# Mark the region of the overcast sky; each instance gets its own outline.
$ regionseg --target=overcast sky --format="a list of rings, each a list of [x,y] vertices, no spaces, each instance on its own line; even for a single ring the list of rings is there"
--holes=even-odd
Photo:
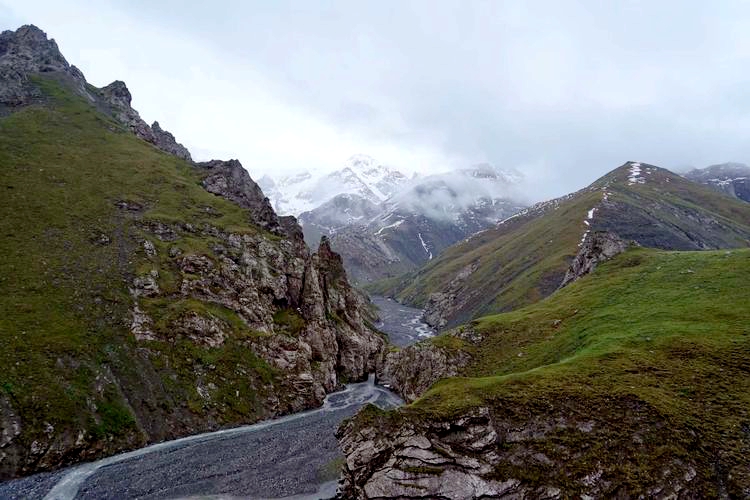
[[[90,82],[100,87],[116,79],[125,80],[133,95],[133,105],[148,122],[158,120],[200,159],[237,157],[255,178],[303,169],[336,169],[352,154],[365,153],[405,171],[434,171],[481,162],[516,168],[536,183],[535,199],[576,190],[629,159],[670,167],[748,160],[750,137],[750,2],[716,1],[440,1],[389,0],[196,2],[131,0],[118,2],[0,0],[0,28],[8,30],[32,22],[55,38],[68,61],[80,68]]]

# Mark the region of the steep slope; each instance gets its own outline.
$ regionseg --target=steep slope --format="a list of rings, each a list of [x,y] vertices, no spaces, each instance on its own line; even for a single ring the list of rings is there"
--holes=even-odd
[[[724,164],[714,165],[701,169],[694,169],[684,174],[686,178],[695,182],[707,185],[734,197],[738,198],[744,201],[750,202],[750,167],[740,163],[726,163]]]
[[[483,318],[459,329],[389,355],[385,368],[391,378],[385,379],[415,403],[396,411],[385,412],[369,407],[340,428],[338,436],[346,455],[342,498],[749,498],[750,492],[750,295],[742,293],[750,277],[750,250],[695,252],[670,252],[642,249],[627,251],[542,302],[514,312]],[[412,393],[410,383],[421,378],[424,384]],[[431,385],[444,375],[453,377]]]
[[[27,27],[0,35],[0,72],[4,117],[0,118],[0,235],[0,367],[0,479],[55,467],[186,434],[253,421],[314,406],[344,381],[364,378],[374,368],[386,341],[367,327],[367,309],[361,297],[349,285],[340,259],[324,241],[316,254],[310,254],[294,218],[277,217],[255,182],[236,160],[192,164],[171,135],[157,126],[148,127],[130,107],[130,94],[121,82],[97,90],[65,62],[56,45],[35,27]]]
[[[665,249],[683,250],[746,247],[750,242],[750,206],[654,166],[629,161],[581,191],[550,201],[538,204],[465,241],[454,246],[414,273],[371,287],[377,293],[393,295],[408,303],[426,307],[426,321],[437,327],[454,326],[483,314],[511,310],[548,296],[561,285],[572,261],[594,234],[607,232],[624,241],[633,241],[642,246]]]
[[[386,201],[377,206],[376,215],[372,215],[373,207],[354,203],[325,205],[299,216],[307,235],[328,234],[335,250],[341,254],[353,280],[363,283],[396,276],[417,268],[439,254],[442,250],[474,233],[493,225],[523,208],[516,186],[521,175],[486,165],[479,165],[471,168],[414,179]]]

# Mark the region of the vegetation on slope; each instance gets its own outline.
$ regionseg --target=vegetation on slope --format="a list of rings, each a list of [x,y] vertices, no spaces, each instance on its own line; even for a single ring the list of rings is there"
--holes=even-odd
[[[447,321],[447,326],[456,326],[481,315],[509,311],[535,302],[549,295],[559,287],[571,261],[578,251],[578,245],[586,231],[611,231],[626,240],[633,240],[646,247],[681,250],[747,247],[750,243],[750,206],[677,176],[666,170],[643,164],[645,182],[631,183],[629,163],[603,177],[589,187],[571,195],[536,206],[447,250],[415,273],[368,286],[373,293],[392,295],[407,303],[427,308],[428,320],[432,309],[437,310]],[[434,292],[445,296],[430,304],[431,296]],[[592,208],[596,208],[591,219],[587,218]]]
[[[612,480],[612,489],[603,496],[647,494],[646,484],[653,484],[655,472],[679,462],[696,464],[700,497],[741,496],[750,490],[750,294],[745,293],[750,277],[750,250],[695,252],[667,252],[635,248],[600,266],[596,271],[539,303],[513,312],[481,318],[468,326],[482,339],[476,342],[449,342],[455,331],[429,341],[445,349],[462,349],[472,356],[461,376],[440,381],[411,406],[387,415],[370,409],[361,419],[384,429],[402,422],[455,422],[457,417],[480,407],[491,408],[494,421],[521,428],[541,421],[559,419],[595,426],[592,434],[551,427],[549,432],[524,443],[551,461],[520,469],[503,461],[496,471],[498,479],[520,478],[532,485],[554,484],[565,486],[565,491],[576,492],[585,471],[598,464],[608,475],[599,484]],[[502,451],[511,455],[521,444],[508,441]]]
[[[45,95],[46,104],[26,107],[0,120],[0,253],[0,391],[0,405],[5,397],[16,414],[24,415],[20,441],[26,448],[43,455],[52,433],[64,429],[80,429],[80,453],[92,453],[140,444],[145,438],[127,401],[144,401],[142,412],[154,416],[143,423],[156,438],[176,432],[171,426],[189,428],[199,416],[208,427],[227,421],[257,419],[257,396],[274,376],[271,368],[241,345],[242,339],[254,335],[232,311],[191,301],[175,304],[146,303],[158,327],[168,315],[210,306],[212,314],[231,326],[232,336],[223,346],[207,349],[185,339],[150,343],[147,350],[137,345],[129,330],[132,301],[128,288],[134,277],[145,269],[158,269],[160,287],[167,291],[175,287],[176,265],[168,256],[166,244],[155,240],[159,256],[147,256],[138,242],[146,239],[141,227],[152,222],[205,224],[236,233],[267,234],[249,224],[247,211],[202,189],[199,169],[140,140],[49,76],[34,79]],[[210,239],[196,236],[180,238],[170,244],[184,252],[215,257]],[[214,384],[220,388],[209,402],[196,392],[198,385]],[[158,416],[166,412],[183,416],[168,423]],[[138,207],[137,224],[134,213],[120,206]],[[130,387],[127,398],[119,388]]]

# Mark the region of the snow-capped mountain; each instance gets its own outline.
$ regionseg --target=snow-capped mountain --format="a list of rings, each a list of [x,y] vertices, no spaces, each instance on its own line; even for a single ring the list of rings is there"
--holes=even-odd
[[[518,172],[502,170],[485,164],[470,168],[423,177],[416,177],[404,183],[398,191],[384,201],[376,203],[360,195],[347,193],[338,195],[315,209],[301,214],[299,219],[309,243],[314,246],[323,234],[329,236],[334,249],[341,254],[351,277],[358,282],[366,282],[393,276],[409,271],[438,255],[443,249],[478,231],[485,229],[524,208],[518,188],[522,176]]]
[[[340,169],[329,174],[316,175],[306,172],[275,180],[265,177],[258,182],[278,213],[297,215],[308,243],[315,248],[323,235],[328,236],[334,249],[342,255],[350,277],[361,283],[397,275],[415,268],[438,255],[443,249],[514,214],[525,207],[519,188],[523,176],[515,170],[507,170],[484,164],[433,175],[408,177],[399,171],[383,165],[367,155],[354,155]]]
[[[714,165],[701,169],[694,169],[683,175],[693,181],[710,186],[727,194],[748,202],[750,202],[750,167],[741,163],[726,163],[722,164]]]
[[[277,212],[282,215],[293,215],[297,216],[320,206],[340,195],[353,195],[374,204],[382,203],[397,191],[409,179],[400,172],[378,163],[371,157],[364,155],[355,155],[348,159],[342,169],[323,175],[315,175],[309,172],[303,172],[275,180],[267,176],[260,179],[259,184]]]

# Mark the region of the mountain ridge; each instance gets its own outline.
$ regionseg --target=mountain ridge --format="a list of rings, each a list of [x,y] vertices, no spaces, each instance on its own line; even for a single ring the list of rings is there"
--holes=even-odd
[[[744,164],[730,162],[721,164],[713,165],[700,169],[694,169],[685,173],[684,177],[693,181],[710,186],[717,190],[750,203],[750,167]]]
[[[550,201],[539,203],[448,249],[439,257],[416,271],[395,279],[368,286],[374,292],[393,296],[409,304],[425,308],[425,317],[432,326],[443,328],[469,321],[478,315],[506,311],[534,302],[551,294],[560,286],[571,263],[588,236],[594,231],[605,231],[647,247],[680,250],[720,248],[747,246],[750,239],[750,207],[658,167],[638,162],[627,162],[582,190]]]
[[[130,93],[120,80],[100,90],[88,84],[38,28],[27,26],[0,34],[0,161],[4,195],[0,210],[0,248],[5,256],[0,267],[0,398],[0,478],[4,479],[98,458],[166,439],[256,421],[317,406],[345,381],[361,380],[374,370],[387,341],[367,324],[373,319],[365,298],[350,286],[340,258],[324,240],[316,253],[310,252],[294,217],[278,217],[256,183],[237,160],[193,163],[186,151],[156,123],[149,127],[130,106]]]
[[[322,235],[329,236],[333,247],[340,252],[353,279],[360,284],[395,276],[412,270],[430,260],[448,246],[518,211],[524,206],[517,188],[522,176],[517,172],[497,168],[487,164],[482,164],[445,173],[412,178],[387,199],[377,204],[353,194],[341,194],[313,210],[299,215],[308,242],[317,240]]]

